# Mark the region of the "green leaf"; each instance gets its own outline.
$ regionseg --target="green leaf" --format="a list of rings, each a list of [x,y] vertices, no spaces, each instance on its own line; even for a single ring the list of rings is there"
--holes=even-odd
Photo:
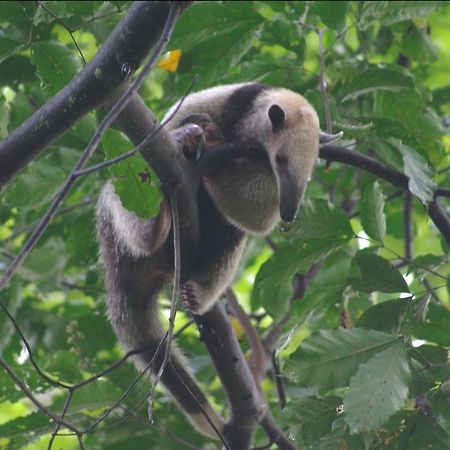
[[[377,331],[358,328],[350,329],[325,330],[314,334],[303,342],[299,348],[288,360],[283,371],[292,381],[302,386],[317,386],[321,389],[326,388],[341,387],[347,385],[351,377],[360,365],[382,349],[397,342],[398,338],[390,334],[382,333]]]
[[[351,379],[348,392],[344,398],[345,421],[349,424],[351,433],[365,433],[382,425],[387,419],[404,405],[408,395],[408,388],[411,376],[403,342],[397,340],[395,344],[378,353],[365,363],[360,366],[357,372]]]
[[[14,439],[22,437],[26,438],[25,442],[30,442],[31,440],[36,438],[36,435],[40,435],[49,432],[54,427],[47,416],[41,412],[36,412],[27,416],[14,419],[5,423],[0,426],[0,436],[3,438],[14,438]]]
[[[402,153],[404,164],[404,173],[409,177],[408,186],[411,192],[420,199],[422,203],[426,205],[432,201],[434,192],[436,185],[434,181],[434,176],[433,172],[428,165],[426,160],[413,149],[396,139],[390,139],[390,142]]]
[[[350,277],[349,281],[353,288],[360,291],[368,293],[377,291],[390,293],[397,292],[410,292],[408,286],[399,271],[392,266],[388,261],[378,255],[362,253],[360,252],[355,255],[353,259],[359,269],[360,273],[360,277]]]
[[[141,156],[138,154],[111,166],[110,172],[114,179],[114,186],[116,194],[120,197],[123,206],[128,210],[133,212],[142,218],[147,218],[156,216],[159,211],[159,206],[162,196],[158,186],[158,180],[156,176],[149,166]],[[120,132],[109,129],[105,135],[102,142],[107,158],[112,159],[132,149],[132,145]]]
[[[117,401],[123,393],[120,389],[108,380],[102,379],[84,386],[76,390],[68,411],[71,414],[85,410],[94,410],[100,408],[105,408],[109,407]]]
[[[8,103],[2,99],[0,97],[0,139],[4,139],[7,137],[8,133],[8,126],[10,117],[10,107]]]
[[[333,397],[301,397],[301,398],[291,400],[283,411],[283,419],[290,428],[295,428],[297,437],[296,440],[306,444],[312,444],[322,436],[331,430],[333,421],[337,418],[337,408],[342,402],[341,398]]]
[[[412,301],[408,299],[396,299],[394,300],[388,300],[373,306],[365,311],[360,317],[357,323],[358,328],[359,327],[369,328],[381,331],[388,332],[395,334],[399,333],[401,326]]]
[[[410,89],[414,88],[414,82],[410,74],[397,70],[382,68],[371,68],[363,72],[356,74],[354,78],[343,87],[341,103],[358,98],[359,96],[378,91],[386,91],[397,92],[406,89]]]
[[[407,418],[393,435],[385,449],[388,450],[422,450],[426,449],[439,450],[450,450],[450,437],[436,422],[433,417],[427,417],[418,413]]]
[[[315,263],[331,255],[347,243],[354,234],[348,219],[343,212],[325,200],[311,200],[304,202],[300,209],[299,215],[294,227],[287,235],[292,237],[289,243],[281,244],[276,253],[260,268],[256,277],[252,294],[252,304],[255,308],[262,305],[273,317],[279,319],[288,311],[290,298],[292,291],[291,279],[295,273],[305,273]]]
[[[13,278],[12,282],[4,290],[1,300],[3,304],[8,310],[14,318],[22,304],[22,295],[21,284],[17,279]],[[0,354],[3,354],[7,346],[8,346],[15,335],[15,331],[8,317],[4,313],[0,318]],[[0,402],[1,400],[2,394],[0,389]]]
[[[440,88],[436,89],[432,92],[433,98],[433,105],[436,109],[437,108],[441,106],[450,104],[450,86]]]
[[[5,1],[1,1],[1,14],[0,18],[2,22],[9,22],[13,23],[26,22],[31,22],[34,12],[37,7],[33,2],[6,1]]]
[[[11,56],[16,54],[21,51],[24,47],[23,43],[15,40],[3,37],[0,37],[0,63]]]
[[[436,343],[437,345],[450,346],[450,311],[442,305],[433,303],[430,302],[425,321],[416,325],[413,330],[412,333],[416,338],[425,340]]]
[[[188,73],[191,81],[193,71],[201,73],[202,78],[201,82],[203,86],[213,83],[229,74],[240,62],[242,58],[252,47],[254,43],[259,36],[264,22],[263,17],[256,12],[251,2],[227,2],[223,4],[218,4],[214,2],[197,2],[184,13],[178,22],[170,43],[172,49],[177,48],[181,49],[183,53],[179,71]]]
[[[43,87],[51,97],[56,94],[72,80],[77,73],[81,70],[82,66],[80,59],[66,46],[54,41],[41,41],[33,45],[32,63],[36,65],[36,73],[40,79]]]
[[[256,277],[252,294],[252,305],[257,306],[263,306],[271,316],[277,319],[281,319],[287,312],[289,308],[289,299],[292,293],[291,279],[294,274],[299,273],[305,273],[312,265],[335,252],[344,245],[347,241],[337,241],[333,239],[327,239],[322,241],[302,242],[295,242],[295,244],[285,244],[279,247],[276,253],[267,261],[261,267]]]
[[[50,283],[53,287],[57,282],[65,267],[67,259],[65,248],[65,244],[60,237],[54,237],[46,242],[42,245],[36,247],[23,264],[18,270],[18,273],[27,280],[37,282]]]
[[[382,242],[385,236],[386,230],[386,218],[384,212],[384,204],[383,193],[378,181],[376,181],[365,188],[362,200],[360,206],[361,222],[364,229],[368,236],[377,241]]]
[[[422,61],[424,63],[427,61],[433,61],[439,59],[439,53],[433,44],[425,29],[421,30],[412,22],[403,36],[402,45],[402,49],[405,54],[411,58]]]
[[[343,210],[330,203],[329,201],[322,199],[308,199],[301,204],[297,219],[292,230],[290,230],[287,236],[291,239],[306,241],[308,242],[321,240],[334,239],[347,242],[354,234],[349,220]]]
[[[331,28],[338,30],[342,29],[345,25],[345,22],[349,4],[349,2],[345,1],[315,1],[313,5],[313,11],[317,13],[320,17],[324,24]]]
[[[446,2],[436,1],[398,1],[394,2],[386,1],[368,1],[363,3],[360,16],[358,22],[359,29],[364,30],[376,21],[380,21],[386,26],[398,22],[412,19],[424,16],[442,8],[446,6]]]
[[[8,205],[20,208],[24,210],[34,210],[50,201],[59,189],[66,176],[64,172],[58,167],[53,166],[50,162],[44,159],[32,162],[23,172],[24,176],[16,178],[9,186],[1,198],[3,205]]]

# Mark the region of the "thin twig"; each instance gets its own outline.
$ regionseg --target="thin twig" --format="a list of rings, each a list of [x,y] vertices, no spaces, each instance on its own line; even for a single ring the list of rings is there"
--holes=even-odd
[[[67,30],[80,56],[85,66],[87,63],[81,50],[77,43],[72,31],[71,30],[59,17],[55,14],[40,0],[37,1],[38,6],[42,8],[52,17],[64,28]]]
[[[88,196],[83,200],[77,203],[64,208],[59,209],[55,216],[55,217],[61,215],[65,214],[79,208],[90,204],[94,204],[98,199]],[[21,234],[26,232],[35,227],[39,222],[39,220],[37,220],[22,226],[17,229],[10,235],[3,240],[10,241],[14,239]]]
[[[65,402],[63,408],[61,415],[61,418],[64,419],[71,402],[73,397],[74,391],[73,389],[69,389],[67,397]],[[61,427],[61,423],[57,423],[54,431],[52,432],[47,449],[51,450],[54,441]]]
[[[251,358],[249,363],[249,367],[251,371],[256,383],[259,389],[262,380],[266,377],[267,361],[265,350],[261,342],[259,335],[249,319],[248,315],[239,303],[237,298],[233,290],[230,288],[227,289],[225,294],[233,312],[239,321],[247,337],[251,352]]]
[[[274,373],[274,377],[277,388],[278,397],[280,402],[280,407],[282,411],[287,403],[287,399],[284,381],[282,373],[279,364],[279,360],[278,355],[276,349],[272,353],[272,362]]]
[[[176,190],[176,188],[169,188],[169,195],[170,203],[172,214],[173,231],[174,269],[172,295],[168,329],[167,334],[167,339],[163,361],[155,377],[149,397],[150,404],[152,403],[154,393],[162,375],[170,359],[171,347],[174,330],[175,320],[178,308],[180,293],[180,275],[181,271],[180,240],[180,224]]]
[[[154,137],[170,122],[181,107],[189,94],[199,79],[198,75],[195,75],[186,92],[172,112],[165,121],[160,124],[157,128],[147,135],[145,139],[138,145],[132,149],[114,158],[92,166],[74,172],[74,176],[78,177],[87,175],[91,173],[96,172],[116,164],[124,160],[134,156],[139,152],[148,147]]]
[[[82,432],[59,416],[50,411],[49,409],[36,398],[32,392],[20,378],[16,374],[6,361],[0,355],[0,364],[5,370],[19,388],[29,399],[36,407],[46,415],[57,423],[67,428],[78,436],[82,436]]]

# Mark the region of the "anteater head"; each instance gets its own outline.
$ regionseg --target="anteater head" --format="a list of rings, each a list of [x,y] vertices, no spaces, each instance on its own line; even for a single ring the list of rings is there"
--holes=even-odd
[[[270,90],[261,96],[259,108],[257,108],[264,116],[258,123],[264,128],[259,131],[264,137],[264,145],[268,153],[269,160],[277,181],[279,197],[279,211],[281,219],[287,222],[292,222],[296,215],[310,177],[319,154],[319,136],[320,132],[319,121],[315,109],[300,95],[286,89],[277,89]]]

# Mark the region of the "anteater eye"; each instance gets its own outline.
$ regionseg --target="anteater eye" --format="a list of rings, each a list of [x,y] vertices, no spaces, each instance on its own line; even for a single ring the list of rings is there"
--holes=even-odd
[[[277,165],[281,166],[289,164],[288,163],[288,157],[286,155],[282,155],[278,154],[275,159],[277,164]]]

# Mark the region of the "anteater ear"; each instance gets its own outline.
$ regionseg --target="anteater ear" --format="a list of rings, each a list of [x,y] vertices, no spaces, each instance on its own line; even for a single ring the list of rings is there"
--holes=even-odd
[[[272,124],[272,128],[274,132],[275,132],[282,128],[284,124],[285,120],[285,114],[283,110],[279,105],[275,104],[274,104],[269,108],[268,115]]]

